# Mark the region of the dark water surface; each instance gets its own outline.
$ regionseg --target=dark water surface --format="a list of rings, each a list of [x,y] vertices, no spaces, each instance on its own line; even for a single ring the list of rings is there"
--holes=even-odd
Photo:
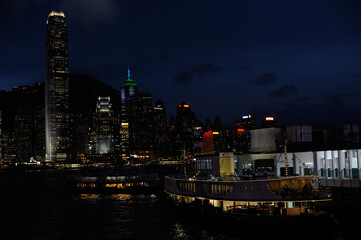
[[[13,239],[148,239],[301,239],[359,239],[361,227],[358,212],[352,215],[344,214],[342,216],[331,214],[326,218],[307,220],[296,220],[278,221],[269,220],[260,222],[252,220],[243,221],[230,224],[222,219],[214,217],[203,217],[175,214],[158,194],[129,195],[125,194],[104,195],[100,194],[78,194],[67,191],[66,184],[66,177],[70,172],[54,171],[44,171],[42,172],[0,172],[0,240]]]

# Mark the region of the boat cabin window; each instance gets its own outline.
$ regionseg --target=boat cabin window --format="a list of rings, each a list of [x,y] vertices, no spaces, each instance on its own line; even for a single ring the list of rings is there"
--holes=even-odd
[[[177,182],[177,186],[180,191],[191,192],[196,192],[195,187],[195,182],[183,181],[179,181],[181,182]]]
[[[211,184],[210,189],[212,194],[222,195],[226,195],[230,194],[233,190],[233,185],[231,184]]]

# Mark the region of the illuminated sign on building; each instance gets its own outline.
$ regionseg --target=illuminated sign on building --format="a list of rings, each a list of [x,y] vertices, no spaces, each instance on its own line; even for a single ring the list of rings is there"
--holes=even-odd
[[[266,117],[265,120],[268,121],[274,121],[274,117]]]
[[[242,119],[250,119],[251,117],[251,115],[245,115],[247,116],[243,116]]]
[[[213,135],[218,135],[220,133],[218,132],[213,132]]]
[[[183,105],[179,105],[179,108],[184,107],[185,108],[189,108],[189,105],[185,104]]]

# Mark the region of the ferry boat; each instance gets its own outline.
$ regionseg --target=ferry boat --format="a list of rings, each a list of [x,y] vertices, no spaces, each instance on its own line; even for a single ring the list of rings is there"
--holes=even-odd
[[[130,174],[108,173],[106,174],[80,174],[69,177],[68,181],[69,181],[71,190],[83,193],[140,193],[153,192],[158,190],[159,186],[159,178],[157,173],[140,173]]]
[[[327,201],[331,200],[331,196],[327,189],[320,187],[317,177],[313,176],[292,176],[257,179],[242,179],[234,175],[233,160],[233,154],[227,154],[221,153],[219,158],[220,164],[220,177],[215,178],[210,176],[206,179],[200,177],[196,174],[192,177],[184,175],[180,176],[166,176],[164,190],[172,201],[177,205],[188,206],[200,205],[205,209],[208,205],[225,213],[250,215],[281,216],[291,216],[309,214],[314,213],[314,204],[318,202]]]

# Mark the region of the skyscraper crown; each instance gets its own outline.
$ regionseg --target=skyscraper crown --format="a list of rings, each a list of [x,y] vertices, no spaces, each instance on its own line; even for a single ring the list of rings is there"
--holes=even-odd
[[[122,88],[126,86],[137,86],[137,85],[133,79],[130,79],[130,68],[128,68],[128,79],[121,85],[121,89]]]
[[[64,13],[61,11],[59,11],[53,10],[49,15],[48,17],[54,16],[58,16],[65,17]]]

